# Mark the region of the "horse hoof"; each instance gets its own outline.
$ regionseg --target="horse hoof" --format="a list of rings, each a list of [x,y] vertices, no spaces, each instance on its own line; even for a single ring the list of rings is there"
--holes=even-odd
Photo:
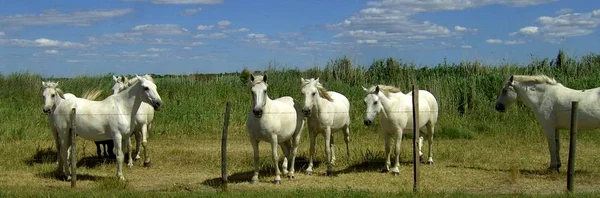
[[[329,170],[327,170],[326,173],[327,176],[333,176],[333,171]]]
[[[253,184],[257,184],[260,182],[257,180],[251,180],[250,183]]]
[[[383,169],[379,172],[383,173],[387,173],[390,171],[387,169]]]
[[[152,163],[151,165],[151,162],[144,162],[144,167],[151,167]]]
[[[433,165],[435,163],[432,161],[428,161],[427,164],[429,165]]]
[[[293,175],[288,175],[287,177],[290,179],[295,179],[295,176]]]
[[[395,176],[399,176],[399,172],[393,172],[392,174]]]
[[[134,164],[131,163],[129,164],[126,165],[130,168],[133,168]]]
[[[311,170],[309,171],[308,169],[306,172],[307,175],[312,175],[313,173],[313,171]]]
[[[274,184],[280,184],[283,182],[280,180],[276,180],[275,179]]]

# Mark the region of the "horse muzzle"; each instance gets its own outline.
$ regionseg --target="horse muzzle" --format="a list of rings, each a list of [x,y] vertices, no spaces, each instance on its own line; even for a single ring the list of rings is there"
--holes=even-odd
[[[365,119],[363,122],[366,126],[369,126],[373,124],[374,123],[370,120]]]
[[[504,105],[500,104],[496,104],[495,109],[497,111],[503,113],[506,111],[506,107]]]
[[[303,108],[302,111],[305,117],[306,117],[310,116],[311,112],[311,109],[307,108]]]
[[[256,118],[261,118],[263,114],[263,110],[261,109],[255,109],[254,108],[253,113]]]
[[[164,104],[160,101],[157,101],[153,103],[154,110],[156,111],[160,111],[163,105]]]
[[[46,109],[44,108],[43,110],[44,114],[49,115],[51,114],[51,110],[50,109]]]

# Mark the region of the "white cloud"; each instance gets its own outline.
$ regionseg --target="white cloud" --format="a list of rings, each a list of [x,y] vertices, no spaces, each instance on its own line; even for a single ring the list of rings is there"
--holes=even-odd
[[[231,33],[244,32],[248,32],[251,30],[247,28],[240,28],[238,29],[226,29],[221,31],[224,33]]]
[[[223,2],[223,0],[150,0],[153,2],[151,3],[160,4],[219,4]]]
[[[525,42],[521,40],[509,40],[493,39],[487,39],[486,42],[490,44],[502,44],[511,45],[524,44]]]
[[[356,40],[356,43],[359,44],[375,44],[379,41],[372,39],[368,40]]]
[[[194,42],[190,45],[192,46],[196,46],[205,45],[205,43],[201,42]]]
[[[186,9],[182,12],[182,16],[183,15],[187,16],[196,14],[202,10],[202,8],[189,8],[191,9]]]
[[[455,31],[460,32],[477,32],[478,30],[479,29],[473,28],[467,28],[462,26],[456,25],[454,28]]]
[[[197,30],[201,31],[208,30],[212,30],[214,27],[214,25],[199,25],[198,27],[197,25]]]
[[[555,14],[560,15],[568,14],[573,12],[574,11],[570,8],[564,8],[562,9],[561,9],[555,12]]]
[[[3,24],[11,26],[43,25],[53,25],[57,24],[83,26],[89,26],[97,22],[106,20],[126,15],[134,11],[130,7],[125,9],[92,10],[84,11],[77,11],[70,13],[62,13],[54,10],[46,11],[40,14],[18,14],[10,16],[0,16],[0,24]]]
[[[168,51],[168,49],[162,48],[148,48],[147,51],[150,52],[163,52]]]
[[[7,46],[30,47],[55,47],[67,49],[81,48],[85,48],[89,46],[88,45],[80,43],[65,41],[52,40],[45,38],[41,38],[39,39],[34,40],[18,39],[0,39],[0,46]]]
[[[460,47],[464,49],[470,49],[473,47],[470,45],[461,45]]]
[[[546,16],[537,17],[536,23],[540,26],[530,26],[522,28],[517,32],[514,32],[509,35],[534,35],[538,36],[547,42],[558,43],[566,37],[571,37],[588,35],[594,33],[600,24],[600,9],[585,13],[575,13],[562,14],[554,17]]]
[[[198,34],[194,36],[193,37],[193,38],[210,39],[221,39],[229,37],[227,35],[223,33],[217,32],[218,33],[204,34]]]
[[[1,31],[0,32],[0,37],[6,36],[5,35],[5,33]]]
[[[186,50],[191,50],[193,48],[189,47],[185,46],[187,47],[184,47],[181,49]]]
[[[181,35],[189,33],[188,29],[182,28],[178,25],[174,24],[143,24],[145,25],[141,25],[135,26],[132,30],[132,31],[137,32],[144,34],[165,35]]]
[[[138,32],[125,32],[126,33],[103,34],[105,35],[88,36],[88,42],[92,44],[99,45],[123,44],[141,44],[162,45],[182,45],[187,44],[181,40],[175,40],[171,38],[142,38],[142,33]]]
[[[522,28],[517,32],[513,32],[509,34],[510,36],[521,35],[529,36],[532,35],[537,35],[539,32],[539,28],[535,26],[528,26],[523,28]]]
[[[220,29],[221,28],[225,28],[231,25],[231,22],[226,20],[221,20],[223,21],[220,21],[217,23]]]
[[[44,54],[55,55],[60,53],[56,50],[52,49],[53,50],[46,50],[45,49]]]
[[[475,8],[495,4],[500,4],[510,6],[528,6],[558,1],[556,0],[481,0],[477,1],[471,0],[438,0],[434,1],[410,0],[381,0],[381,1],[369,1],[366,8],[336,24],[329,24],[325,26],[330,30],[341,31],[334,36],[341,39],[362,40],[377,40],[381,44],[397,44],[401,42],[407,42],[448,37],[453,35],[449,28],[443,26],[430,21],[422,21],[416,20],[413,16],[423,13],[432,13],[446,11],[454,11]],[[459,33],[466,32],[475,32],[478,30],[460,26],[454,26],[455,31]]]

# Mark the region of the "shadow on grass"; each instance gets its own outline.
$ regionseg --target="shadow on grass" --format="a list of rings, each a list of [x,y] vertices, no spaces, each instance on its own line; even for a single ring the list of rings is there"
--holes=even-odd
[[[42,178],[54,179],[63,181],[67,181],[65,177],[60,174],[58,170],[55,170],[53,171],[41,173],[36,174],[37,177]],[[98,181],[104,179],[105,179],[108,177],[90,175],[88,174],[84,174],[78,173],[77,176],[77,180],[80,181]]]
[[[48,148],[40,150],[39,150],[29,159],[24,160],[24,163],[30,166],[32,166],[36,164],[42,164],[53,163],[57,162],[58,153],[57,155],[57,153],[54,149]]]
[[[530,176],[543,176],[557,174],[557,173],[558,172],[547,169],[518,169],[518,171],[521,175]],[[449,165],[445,167],[454,168],[458,168],[476,170],[484,171],[503,172],[511,172],[515,171],[516,172],[514,169],[508,168],[503,169],[497,168],[489,168],[473,166],[465,166]],[[592,172],[585,170],[575,170],[575,174],[578,175],[587,175],[592,174]],[[562,174],[562,173],[566,174],[567,170],[562,170],[558,173]]]
[[[228,180],[228,183],[237,183],[250,182],[250,181],[254,174],[253,170],[249,171],[237,173],[234,173],[227,176]],[[275,176],[275,169],[272,163],[268,163],[259,169],[259,177],[261,183],[272,183],[272,181],[268,181],[261,178],[267,177],[271,177]],[[295,166],[295,175],[302,173],[308,165],[308,160],[305,156],[296,157]],[[202,182],[202,184],[213,188],[218,189],[222,188],[222,177],[215,177],[217,178],[208,179]],[[316,167],[321,164],[321,162],[313,160],[313,167]],[[278,167],[281,168],[282,159],[277,163],[281,166]],[[282,180],[284,177],[282,174]]]

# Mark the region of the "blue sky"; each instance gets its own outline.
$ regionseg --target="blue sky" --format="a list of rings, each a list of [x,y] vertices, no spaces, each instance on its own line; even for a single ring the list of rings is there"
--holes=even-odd
[[[582,0],[387,0],[378,1],[334,0],[323,1],[277,0],[234,1],[230,0],[153,0],[89,1],[14,1],[0,0],[0,72],[5,74],[18,71],[29,71],[47,76],[64,77],[85,75],[149,73],[168,74],[235,72],[247,67],[253,70],[263,70],[272,61],[282,66],[304,69],[315,66],[324,66],[328,60],[346,55],[361,65],[368,65],[375,59],[393,57],[424,66],[432,66],[443,61],[444,57],[453,62],[480,60],[485,63],[499,64],[504,62],[527,63],[534,56],[538,58],[554,57],[559,49],[563,49],[570,55],[579,57],[590,52],[599,53],[600,1]]]

